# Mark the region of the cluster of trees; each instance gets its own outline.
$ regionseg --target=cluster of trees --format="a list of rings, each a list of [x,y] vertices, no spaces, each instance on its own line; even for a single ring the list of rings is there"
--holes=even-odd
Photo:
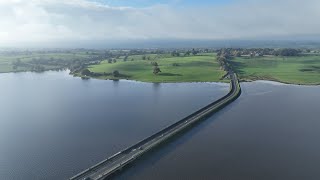
[[[90,76],[97,77],[101,76],[105,75],[103,76],[108,76],[113,75],[114,77],[118,77],[120,75],[119,71],[116,71],[118,70],[111,72],[113,73],[107,73],[103,72],[105,73],[101,73],[91,72],[89,69],[85,68],[81,70],[80,73],[82,76]]]
[[[5,51],[1,51],[1,54],[8,56],[20,56],[24,55],[29,56],[22,60],[18,59],[12,62],[12,68],[15,70],[24,69],[22,70],[39,71],[49,70],[64,69],[70,69],[72,73],[81,73],[81,71],[90,65],[97,64],[106,59],[112,59],[111,63],[115,63],[117,58],[118,57],[126,55],[124,60],[127,60],[129,51],[125,50],[101,50],[79,49],[72,49],[68,50],[58,49],[50,49],[48,50],[35,50],[31,51],[25,50]]]
[[[47,69],[43,66],[41,65],[32,65],[31,67],[31,71],[38,72],[43,72]]]
[[[112,64],[110,63],[116,63],[117,61],[117,59],[113,58],[109,58],[108,61],[108,63]]]
[[[170,48],[164,48],[162,49],[133,49],[125,51],[124,50],[122,51],[120,50],[117,52],[123,55],[123,54],[136,55],[155,54],[170,54],[175,56],[181,56],[186,54],[186,52],[190,56],[191,54],[195,55],[199,53],[211,53],[216,51],[216,49],[212,48],[211,49],[207,48],[199,48],[195,49],[185,48],[174,49]],[[179,52],[179,55],[178,54]]]
[[[183,50],[185,49],[181,50],[175,50],[171,52],[171,56],[178,57],[182,55],[183,56],[190,56],[192,54],[194,56],[198,54],[199,52],[200,54],[200,51],[193,48],[192,50]],[[208,51],[207,49],[206,51]],[[202,52],[204,52],[203,50]]]
[[[100,63],[103,58],[103,56],[83,56],[85,57],[77,56],[72,57],[74,56],[68,57],[69,56],[62,57],[64,56],[58,56],[54,57],[51,55],[42,54],[44,55],[39,56],[35,56],[32,58],[26,58],[22,60],[19,58],[13,61],[12,63],[12,67],[14,70],[18,70],[20,68],[24,68],[22,69],[27,70],[39,72],[47,70],[69,69],[70,69],[72,73],[77,72],[79,72],[87,66]]]
[[[151,57],[149,56],[143,55],[142,58],[142,60],[151,60]]]
[[[180,52],[176,51],[172,51],[171,54],[171,56],[176,57],[174,56],[179,57],[181,55]]]
[[[223,52],[225,55],[230,56],[237,57],[244,56],[248,56],[252,57],[269,55],[278,56],[297,56],[301,53],[303,52],[303,51],[299,49],[287,48],[278,49],[266,48],[253,48],[249,49],[239,48],[227,48],[223,49],[217,50],[218,56]]]
[[[24,67],[22,68],[29,69],[31,71],[38,72],[42,72],[46,70],[45,66],[39,63],[25,62],[21,61],[21,59],[17,58],[19,59],[14,60],[12,63],[12,67],[14,70],[18,70],[19,67]]]
[[[228,61],[229,57],[230,59],[230,54],[225,51],[221,50],[221,51],[217,53],[217,59],[220,65],[221,69],[225,71],[229,71],[231,67],[230,63]]]
[[[302,51],[300,50],[287,48],[285,49],[281,49],[276,51],[275,55],[278,56],[298,56]]]

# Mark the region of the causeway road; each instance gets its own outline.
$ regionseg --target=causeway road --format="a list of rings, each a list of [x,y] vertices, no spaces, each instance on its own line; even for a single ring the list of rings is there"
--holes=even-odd
[[[87,169],[71,178],[69,180],[98,180],[107,179],[116,172],[122,170],[126,166],[133,162],[140,157],[152,149],[163,143],[167,141],[174,136],[185,131],[186,130],[207,117],[211,116],[213,113],[221,109],[229,104],[239,97],[241,93],[241,88],[236,74],[230,71],[229,75],[231,80],[230,85],[230,89],[229,93],[225,96],[201,109],[197,111],[183,119],[173,124],[153,135],[124,150],[119,152],[97,164]]]

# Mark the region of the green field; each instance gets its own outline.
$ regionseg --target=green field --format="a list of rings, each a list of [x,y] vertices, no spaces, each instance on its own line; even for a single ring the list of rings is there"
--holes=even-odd
[[[102,61],[101,64],[97,65],[90,66],[89,69],[91,72],[100,73],[111,73],[116,70],[117,70],[122,74],[122,78],[141,81],[148,82],[216,82],[221,81],[220,78],[226,73],[221,70],[219,65],[214,54],[204,54],[196,56],[184,57],[172,57],[169,55],[160,55],[151,54],[145,56],[150,58],[150,60],[142,60],[142,55],[134,56],[129,56],[128,61],[124,62],[122,58],[118,59],[116,63],[108,63],[108,61]],[[153,66],[150,62],[157,62],[162,72],[156,75],[153,74]],[[115,79],[112,75],[107,75],[103,76],[99,76],[98,78],[105,79]]]
[[[157,54],[131,55],[125,58],[125,53],[114,52],[113,56],[103,56],[106,51],[74,50],[69,51],[57,52],[31,52],[19,54],[19,52],[6,54],[4,53],[0,54],[0,73],[13,72],[30,71],[41,72],[47,70],[53,70],[69,68],[75,75],[80,76],[83,69],[87,68],[92,72],[91,77],[101,79],[127,79],[148,82],[226,82],[228,81],[219,79],[226,73],[220,67],[216,59],[216,53],[200,53],[195,56],[188,56],[184,57],[182,52],[180,57],[173,56],[169,53]],[[314,54],[303,54],[293,57],[268,56],[260,57],[239,57],[231,58],[229,61],[241,80],[245,81],[262,80],[269,80],[293,84],[320,85],[320,55]],[[153,74],[153,67],[152,62],[157,62],[161,71],[158,75]],[[116,70],[120,72],[119,76],[115,77],[111,74]],[[16,60],[20,60],[20,65],[15,66]],[[112,63],[108,62],[112,58]]]
[[[277,57],[273,56],[265,57],[257,57],[253,58],[245,57],[238,57],[231,60],[231,63],[234,69],[238,74],[241,79],[246,81],[257,80],[271,80],[285,83],[296,84],[304,84],[311,85],[320,84],[320,56],[312,55],[305,55],[307,56],[289,57]]]

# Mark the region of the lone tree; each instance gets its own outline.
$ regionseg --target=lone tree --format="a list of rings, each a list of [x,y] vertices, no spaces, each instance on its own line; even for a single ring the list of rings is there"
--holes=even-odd
[[[115,77],[119,77],[120,73],[118,70],[114,70],[112,73],[113,76]]]
[[[153,69],[153,74],[155,74],[155,75],[159,73],[160,72],[162,71],[160,70],[159,66],[154,66]]]
[[[112,59],[108,59],[108,63],[112,63]]]
[[[123,60],[125,63],[128,59],[128,55],[126,55]]]
[[[192,49],[192,53],[194,56],[198,54],[198,53],[199,52],[194,49]]]

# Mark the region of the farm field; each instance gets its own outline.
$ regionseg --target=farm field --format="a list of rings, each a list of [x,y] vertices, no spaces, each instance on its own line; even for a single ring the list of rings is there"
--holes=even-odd
[[[155,55],[157,54],[147,54],[144,59],[142,55],[134,56],[128,56],[127,61],[123,61],[122,56],[119,60],[118,58],[116,63],[110,63],[106,60],[97,65],[93,65],[89,67],[89,71],[96,73],[104,73],[109,75],[97,77],[103,79],[114,79],[114,77],[110,74],[114,71],[119,71],[121,75],[127,79],[142,81],[147,82],[217,82],[221,81],[220,78],[226,73],[220,69],[219,63],[217,62],[215,54],[201,54],[196,56],[180,57],[173,57],[168,54]],[[157,75],[153,74],[153,67],[152,62],[156,62],[161,70]]]
[[[0,53],[0,73],[29,71],[42,72],[48,70],[70,69],[72,74],[84,77],[81,73],[83,69],[88,69],[92,74],[86,75],[93,78],[102,79],[127,79],[148,82],[228,82],[220,79],[227,73],[222,70],[218,62],[216,53],[200,53],[196,55],[185,56],[181,53],[175,56],[169,53],[148,53],[137,55],[126,55],[117,51],[113,52],[113,55],[107,54],[103,51],[77,50],[72,51],[56,52],[30,52],[6,54]],[[246,56],[238,57],[234,57],[228,60],[239,77],[243,81],[268,80],[292,84],[315,85],[320,85],[320,58],[319,54],[310,53],[312,54],[301,54],[297,56],[275,56],[251,57]],[[155,62],[162,71],[157,74],[153,74],[154,66]],[[120,72],[119,76],[113,76],[115,71]]]
[[[302,55],[304,56],[286,57],[278,57],[274,56],[260,57],[248,58],[250,57],[237,57],[232,59],[231,63],[234,69],[238,74],[241,79],[245,81],[260,80],[269,80],[293,84],[300,84],[311,85],[320,84],[320,56],[314,55]]]

